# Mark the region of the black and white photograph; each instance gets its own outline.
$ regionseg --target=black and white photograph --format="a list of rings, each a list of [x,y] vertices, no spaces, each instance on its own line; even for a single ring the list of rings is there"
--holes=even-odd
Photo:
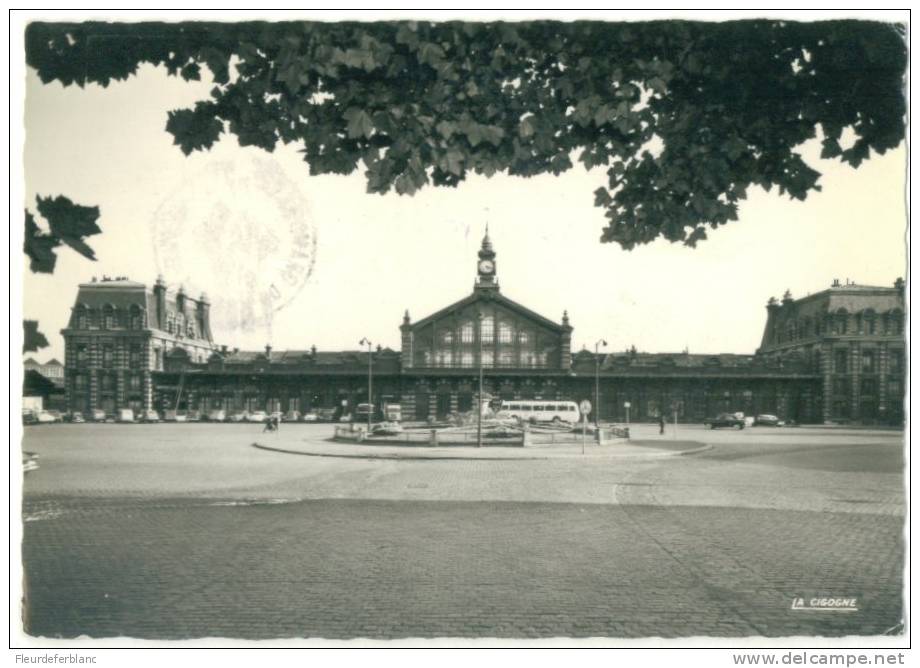
[[[850,665],[901,665],[909,646],[909,12],[681,11],[165,11],[141,13],[73,11],[11,12],[11,248],[10,647],[24,664],[48,651],[79,660],[81,648],[318,647],[515,647],[720,648],[723,665],[826,663],[787,648],[819,647]]]

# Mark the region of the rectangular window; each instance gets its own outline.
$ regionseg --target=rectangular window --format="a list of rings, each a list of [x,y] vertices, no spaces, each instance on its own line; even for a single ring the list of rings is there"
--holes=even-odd
[[[510,351],[502,351],[500,354],[500,365],[504,367],[509,367],[513,365],[513,353]]]
[[[860,394],[863,396],[876,396],[878,393],[878,381],[873,378],[863,378],[860,382]]]
[[[87,387],[87,376],[84,374],[76,374],[74,377],[74,386],[77,391],[85,391]]]
[[[891,375],[899,375],[903,374],[904,363],[903,365],[904,355],[903,351],[897,350],[889,351],[888,368],[888,373]]]
[[[110,344],[108,344],[103,346],[103,368],[112,368],[114,361],[114,347]]]
[[[141,376],[138,374],[133,374],[129,376],[129,389],[134,392],[140,391],[141,386]]]
[[[839,349],[834,351],[834,373],[847,373],[847,359],[848,351],[845,349]]]
[[[471,322],[467,322],[462,325],[461,330],[461,343],[473,343],[473,326]]]
[[[833,394],[838,395],[846,395],[848,392],[849,386],[848,382],[846,378],[833,378]]]
[[[874,373],[876,369],[875,362],[875,351],[869,350],[863,350],[861,360],[862,360],[861,369],[862,373]]]
[[[463,352],[461,355],[461,366],[470,368],[474,365],[472,352]]]
[[[492,351],[488,350],[484,350],[482,353],[482,365],[486,367],[490,367],[494,365],[494,356]]]
[[[77,346],[77,350],[76,359],[78,367],[86,367],[88,360],[88,352],[86,344],[81,344]]]
[[[501,322],[499,326],[499,342],[504,343],[511,343],[512,339],[512,328],[510,324],[506,322]]]

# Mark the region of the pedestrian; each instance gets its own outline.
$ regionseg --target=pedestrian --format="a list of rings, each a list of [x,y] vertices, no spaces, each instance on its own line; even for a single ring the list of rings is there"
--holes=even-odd
[[[665,432],[665,426],[666,422],[663,414],[662,413],[659,417],[659,423],[660,430],[659,432],[662,436]]]

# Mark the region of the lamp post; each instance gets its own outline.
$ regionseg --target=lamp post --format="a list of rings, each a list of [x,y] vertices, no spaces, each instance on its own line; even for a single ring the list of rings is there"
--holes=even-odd
[[[595,399],[594,420],[596,430],[599,426],[599,412],[600,408],[599,393],[599,366],[600,362],[599,353],[599,349],[601,346],[606,347],[608,343],[603,339],[599,339],[595,345]]]
[[[482,417],[483,395],[483,348],[482,333],[483,313],[478,313],[478,330],[477,334],[478,342],[478,371],[477,424],[477,447],[481,448],[483,444],[482,431]]]
[[[372,342],[365,337],[359,342],[360,346],[366,344],[368,347],[368,403],[369,407],[367,420],[368,436],[370,433],[372,424],[373,412],[374,408],[372,398],[372,364],[373,360],[372,355]]]

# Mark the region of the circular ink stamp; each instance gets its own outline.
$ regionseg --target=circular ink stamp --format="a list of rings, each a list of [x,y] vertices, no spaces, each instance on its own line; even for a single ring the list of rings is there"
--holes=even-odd
[[[173,190],[155,211],[151,227],[157,268],[171,287],[183,286],[190,297],[196,298],[203,292],[209,294],[211,327],[215,341],[242,334],[265,333],[270,341],[273,315],[293,302],[312,274],[316,250],[316,236],[307,199],[272,158],[248,156],[244,159],[215,161]]]

